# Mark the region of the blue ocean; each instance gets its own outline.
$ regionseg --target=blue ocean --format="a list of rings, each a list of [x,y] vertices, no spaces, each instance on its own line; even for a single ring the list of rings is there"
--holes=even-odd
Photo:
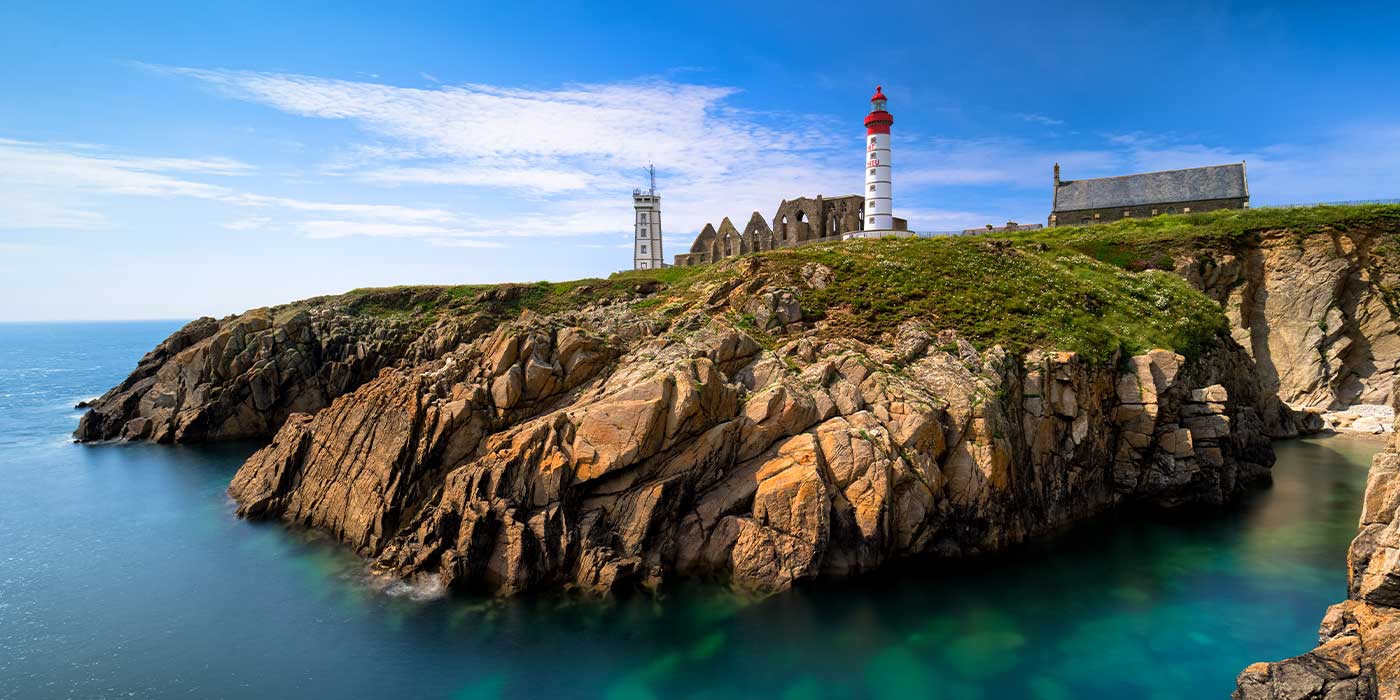
[[[1381,443],[1361,438],[1332,437],[1279,443],[1274,485],[1234,509],[1095,521],[1056,539],[981,560],[906,568],[752,601],[706,587],[604,603],[542,595],[513,601],[442,597],[371,576],[356,556],[313,535],[237,519],[224,488],[254,444],[189,447],[72,444],[78,401],[98,395],[125,377],[144,353],[182,324],[173,322],[0,324],[0,698],[611,698],[620,699],[1013,698],[1225,698],[1245,664],[1295,655],[1312,648],[1324,609],[1345,595],[1345,550],[1355,530],[1368,462]]]

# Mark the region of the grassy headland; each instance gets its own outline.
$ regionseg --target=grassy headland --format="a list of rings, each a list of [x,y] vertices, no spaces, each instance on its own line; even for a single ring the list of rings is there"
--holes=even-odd
[[[1228,252],[1248,245],[1265,231],[1281,231],[1297,237],[1360,229],[1400,233],[1400,205],[1362,205],[1228,211],[1139,219],[1088,227],[1066,227],[994,236],[868,240],[780,249],[700,267],[620,272],[605,278],[500,285],[418,286],[362,289],[298,303],[341,305],[356,314],[402,318],[423,326],[447,315],[483,314],[504,321],[526,309],[545,314],[567,311],[605,299],[633,303],[639,311],[672,317],[686,311],[706,308],[713,290],[763,277],[769,286],[793,290],[806,319],[822,321],[820,333],[878,342],[907,318],[924,318],[935,328],[950,328],[982,347],[998,344],[1017,354],[1035,348],[1077,351],[1094,361],[1108,359],[1116,349],[1134,353],[1158,346],[1193,356],[1228,329],[1220,308],[1168,270],[1178,255],[1206,250]],[[835,272],[823,290],[799,283],[804,270],[817,263]]]

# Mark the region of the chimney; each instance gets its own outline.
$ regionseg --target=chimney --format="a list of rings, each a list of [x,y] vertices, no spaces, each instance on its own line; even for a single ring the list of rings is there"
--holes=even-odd
[[[1054,165],[1054,183],[1057,187],[1060,183],[1060,166],[1057,161]]]

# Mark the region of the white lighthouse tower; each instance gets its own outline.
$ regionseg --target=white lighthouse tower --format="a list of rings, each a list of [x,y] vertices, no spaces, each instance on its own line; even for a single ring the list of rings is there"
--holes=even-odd
[[[633,195],[635,214],[634,259],[634,269],[659,269],[664,267],[660,204],[660,197],[656,192],[654,166],[648,165],[648,172],[650,185],[648,190],[635,189]]]
[[[871,110],[864,121],[867,130],[866,143],[864,229],[871,233],[893,230],[890,146],[890,129],[894,119],[886,109],[886,97],[879,85],[875,92],[871,99]]]

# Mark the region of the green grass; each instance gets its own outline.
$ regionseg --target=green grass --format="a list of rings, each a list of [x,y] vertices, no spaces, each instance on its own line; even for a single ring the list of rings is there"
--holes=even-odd
[[[1101,225],[1060,227],[1006,234],[1008,238],[1019,241],[1037,241],[1073,248],[1104,262],[1131,269],[1170,268],[1175,257],[1184,253],[1207,251],[1232,252],[1251,243],[1259,234],[1269,231],[1285,231],[1294,236],[1300,237],[1332,231],[1344,232],[1358,230],[1400,232],[1400,204],[1373,204],[1232,210],[1131,219]]]
[[[357,289],[343,295],[313,299],[293,305],[332,304],[361,315],[397,319],[424,326],[447,315],[484,314],[498,321],[516,317],[525,309],[544,314],[566,312],[603,299],[632,299],[633,308],[665,322],[706,307],[716,286],[765,277],[770,285],[794,289],[807,320],[822,320],[820,334],[882,343],[907,318],[924,319],[932,329],[952,329],[982,348],[998,344],[1017,354],[1036,348],[1077,351],[1092,361],[1107,361],[1117,351],[1136,353],[1159,346],[1194,356],[1228,331],[1220,308],[1167,270],[1182,254],[1209,251],[1231,252],[1252,244],[1262,232],[1280,231],[1299,238],[1338,230],[1380,233],[1372,258],[1390,258],[1400,238],[1400,204],[1227,211],[1137,219],[1090,227],[1065,227],[992,236],[852,241],[783,249],[698,267],[622,272],[603,278],[501,285],[417,286]],[[800,284],[800,269],[808,263],[821,263],[836,272],[833,284],[820,291]],[[772,344],[782,339],[764,336],[742,310],[719,311],[728,322]]]
[[[499,320],[516,317],[525,309],[542,314],[551,314],[575,310],[597,300],[622,298],[635,294],[638,287],[679,285],[703,272],[704,268],[668,268],[660,270],[620,272],[605,278],[589,278],[559,282],[516,283],[496,285],[431,285],[358,288],[344,294],[313,298],[288,306],[331,305],[343,307],[353,314],[377,318],[400,319],[424,327],[445,316],[465,316],[478,312]]]
[[[1226,321],[1219,307],[1174,275],[1159,272],[1131,273],[1066,248],[1031,241],[1017,242],[979,237],[929,239],[889,239],[808,246],[765,254],[766,262],[775,272],[795,274],[805,263],[818,262],[835,270],[835,281],[824,290],[799,288],[799,301],[806,317],[826,320],[826,334],[877,342],[909,318],[924,319],[934,329],[950,328],[982,348],[996,343],[1017,354],[1036,348],[1077,351],[1092,361],[1106,361],[1119,349],[1132,353],[1160,346],[1194,356],[1226,331]]]

